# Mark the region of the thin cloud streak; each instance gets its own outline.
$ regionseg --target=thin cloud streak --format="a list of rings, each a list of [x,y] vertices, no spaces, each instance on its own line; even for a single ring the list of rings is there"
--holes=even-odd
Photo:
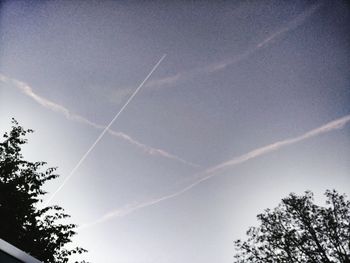
[[[334,130],[342,129],[344,126],[350,122],[350,114],[343,117],[330,122],[317,128],[307,132],[297,137],[291,138],[276,142],[260,148],[256,149],[238,157],[222,163],[216,166],[207,169],[204,173],[207,174],[211,174],[216,173],[228,167],[234,166],[245,162],[265,154],[278,150],[283,147],[291,145],[322,134],[330,132]]]
[[[164,89],[169,88],[173,86],[180,81],[185,81],[191,78],[197,74],[212,74],[218,72],[227,68],[246,59],[255,53],[262,49],[267,47],[275,41],[279,37],[300,26],[319,9],[320,9],[324,3],[320,2],[315,4],[297,16],[292,20],[288,22],[286,26],[282,27],[258,43],[254,46],[231,58],[218,62],[212,63],[206,66],[194,68],[187,71],[178,72],[178,73],[161,78],[156,79],[152,80],[145,84],[148,91],[152,91]],[[117,97],[112,100],[119,101],[133,92],[133,88],[125,88],[120,91]]]
[[[278,37],[289,32],[290,31],[295,29],[302,25],[305,21],[315,13],[324,3],[319,3],[314,5],[306,10],[300,14],[294,19],[287,23],[287,25],[281,28],[264,39],[253,47],[238,55],[230,59],[216,63],[214,63],[206,67],[201,68],[202,73],[213,73],[224,69],[227,67],[237,63],[247,58],[261,49],[265,48],[270,44]]]
[[[242,53],[235,56],[229,59],[220,62],[212,63],[204,67],[200,67],[187,71],[180,72],[176,74],[153,80],[146,84],[149,90],[154,90],[161,89],[169,87],[173,85],[179,81],[184,81],[190,78],[196,74],[209,74],[217,72],[223,70],[228,67],[246,59],[253,54],[262,49],[266,47],[279,37],[300,26],[319,9],[320,9],[323,4],[324,3],[320,2],[315,4],[297,16],[292,20],[288,22],[286,26],[282,27],[258,43],[254,46],[248,49]]]
[[[207,180],[218,174],[216,173],[225,168],[237,165],[258,157],[281,148],[336,129],[340,129],[350,121],[350,114],[344,117],[328,123],[320,127],[310,131],[298,137],[288,139],[271,144],[254,150],[216,166],[207,169],[203,172],[195,175],[196,180],[184,188],[176,192],[156,199],[152,199],[145,202],[131,204],[106,214],[102,217],[94,222],[82,226],[81,228],[89,227],[109,220],[116,217],[122,217],[139,209],[156,204],[163,201],[176,197],[186,192],[202,182]],[[196,73],[213,73],[224,69],[229,66],[239,62],[247,58],[259,50],[266,47],[278,37],[286,33],[299,27],[324,4],[319,2],[300,14],[286,25],[267,37],[252,48],[226,61],[211,64],[205,67],[197,68],[187,72],[178,73],[172,76],[154,80],[148,83],[149,87],[158,89],[164,87],[164,85],[171,85],[180,80],[184,80]]]
[[[346,115],[346,116],[327,123],[317,128],[311,130],[299,136],[279,141],[253,150],[247,153],[207,169],[201,173],[194,175],[195,181],[183,188],[171,194],[166,195],[153,199],[138,203],[133,203],[116,210],[110,212],[93,222],[82,225],[79,229],[84,229],[110,220],[114,218],[125,216],[139,209],[154,205],[166,200],[174,198],[183,194],[203,182],[219,175],[220,172],[228,168],[231,168],[261,156],[278,150],[284,147],[324,134],[341,129],[350,122],[350,115]]]
[[[108,130],[118,118],[128,105],[142,88],[146,82],[164,59],[166,56],[166,54],[164,54],[151,70],[147,76],[145,78],[139,85],[133,93],[128,99],[122,107],[116,114],[110,122],[103,130],[94,142],[81,158],[74,167],[71,171],[66,177],[61,184],[56,190],[48,199],[46,202],[46,204],[50,203],[58,193],[66,184],[75,173],[78,168],[79,168],[86,158],[93,150]]]
[[[0,81],[8,84],[13,86],[18,89],[24,94],[32,99],[37,103],[45,108],[55,112],[63,115],[69,120],[75,121],[80,123],[94,128],[98,130],[102,130],[107,127],[94,122],[80,115],[74,113],[65,107],[52,101],[37,94],[33,91],[32,87],[27,84],[23,82],[6,76],[0,73]],[[147,154],[154,156],[159,156],[165,158],[171,159],[177,161],[194,168],[199,168],[200,166],[191,162],[185,160],[179,157],[164,150],[152,147],[144,144],[140,142],[128,135],[122,132],[116,131],[112,129],[108,129],[108,133],[116,138],[124,140],[133,145],[139,148]]]

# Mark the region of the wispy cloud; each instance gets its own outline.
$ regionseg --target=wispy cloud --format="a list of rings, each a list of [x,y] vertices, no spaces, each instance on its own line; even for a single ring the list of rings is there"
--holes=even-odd
[[[176,82],[182,78],[184,73],[177,73],[177,74],[161,78],[160,78],[153,80],[149,81],[145,86],[154,90],[155,89],[161,88],[165,85],[170,85]]]
[[[119,209],[110,212],[93,222],[82,226],[81,228],[92,226],[109,220],[113,218],[124,216],[137,210],[142,208],[147,207],[178,196],[186,192],[202,182],[207,180],[219,174],[217,173],[226,168],[238,165],[260,156],[277,150],[281,148],[333,130],[340,129],[350,121],[350,114],[344,117],[328,123],[295,138],[291,138],[261,147],[242,155],[207,169],[201,173],[194,175],[195,181],[176,192],[153,199],[142,202],[129,204]],[[148,83],[149,87],[160,88],[164,88],[174,84],[178,81],[192,77],[193,74],[204,73],[214,73],[224,69],[247,58],[256,52],[268,46],[279,37],[299,27],[321,7],[323,3],[319,2],[300,14],[284,26],[268,36],[251,48],[227,60],[211,64],[206,66],[193,69],[189,71],[178,73],[174,75],[163,78],[153,80],[152,82]]]
[[[312,6],[311,7],[300,14],[294,19],[287,24],[286,26],[281,28],[269,36],[257,45],[256,48],[261,48],[266,46],[267,45],[279,36],[290,31],[295,29],[302,25],[308,18],[312,16],[315,12],[321,8],[324,3],[320,1]]]
[[[211,63],[205,66],[193,68],[188,70],[179,72],[175,74],[159,78],[154,79],[145,84],[147,91],[152,91],[170,88],[181,81],[185,81],[192,78],[193,76],[203,74],[212,74],[223,70],[250,57],[252,55],[260,50],[269,46],[280,37],[289,32],[299,27],[318,10],[323,6],[323,2],[315,4],[300,14],[290,21],[284,26],[278,29],[253,46],[230,58],[217,62]],[[125,87],[125,88],[113,91],[109,96],[110,100],[115,103],[120,103],[133,92],[133,88],[129,87]]]
[[[274,32],[258,43],[254,46],[248,49],[242,53],[223,61],[211,64],[200,69],[204,73],[212,73],[223,70],[228,67],[241,61],[247,58],[258,51],[266,47],[274,42],[278,38],[292,30],[296,29],[300,26],[319,9],[324,3],[320,2],[315,4],[297,16],[292,20],[285,25]]]
[[[39,104],[45,108],[65,116],[67,119],[81,123],[89,126],[99,130],[102,130],[106,128],[106,126],[98,124],[80,115],[74,113],[62,105],[56,103],[35,93],[32,88],[32,87],[25,83],[16,79],[10,78],[0,73],[0,81],[5,83],[16,88]],[[152,147],[147,145],[140,142],[128,135],[122,132],[113,130],[114,129],[108,129],[108,133],[114,137],[124,140],[142,150],[146,153],[150,155],[159,156],[177,161],[189,166],[197,168],[200,166],[196,164],[188,161],[164,150]]]
[[[194,181],[181,189],[169,194],[156,198],[137,203],[132,203],[118,209],[112,211],[104,215],[100,218],[90,223],[84,224],[79,228],[82,229],[89,227],[111,220],[111,219],[125,216],[139,209],[158,204],[158,203],[177,197],[190,190],[201,183],[214,177],[219,175],[224,170],[228,168],[232,168],[248,161],[275,151],[287,146],[330,132],[341,129],[346,125],[350,123],[350,114],[343,117],[335,120],[334,120],[314,129],[311,130],[299,136],[279,141],[273,143],[253,150],[247,153],[234,158],[207,169],[201,173],[196,174],[192,177]]]
[[[319,135],[343,128],[347,124],[350,122],[350,115],[348,115],[330,122],[319,127],[309,131],[297,137],[291,138],[276,142],[260,148],[258,148],[245,154],[222,163],[213,167],[209,168],[205,171],[205,174],[211,175],[220,171],[228,167],[231,167],[245,162],[260,156],[277,150],[283,147],[291,145]]]
[[[69,174],[65,177],[63,181],[56,190],[51,195],[48,199],[47,198],[46,204],[51,202],[55,197],[68,182],[85,160],[89,154],[93,151],[96,146],[104,136],[105,134],[119,117],[120,117],[123,112],[127,107],[129,104],[141,89],[153,73],[164,59],[166,56],[166,54],[163,54],[163,55],[160,59],[151,70],[145,78],[139,85],[136,89],[124,104],[119,110],[109,123],[102,131],[87,151],[83,154],[81,158],[73,168]]]
[[[210,74],[218,72],[246,59],[252,55],[260,50],[269,46],[280,37],[304,24],[305,21],[310,17],[318,10],[323,6],[323,1],[313,5],[290,21],[284,26],[278,29],[253,46],[249,48],[241,53],[234,56],[230,58],[201,67],[194,68],[186,71],[179,72],[175,74],[152,80],[146,84],[148,91],[159,89],[169,88],[173,86],[180,81],[184,81],[198,74]],[[126,96],[132,92],[132,89],[126,89],[122,91],[124,92],[117,94],[119,95],[118,99],[120,100],[120,96]]]
[[[153,91],[163,89],[171,86],[177,82],[181,80],[185,80],[190,76],[192,71],[188,71],[190,72],[183,72],[168,76],[152,80],[151,80],[145,84],[147,91]],[[113,90],[109,96],[109,100],[114,103],[118,103],[117,104],[121,103],[124,99],[132,94],[133,90],[131,87],[124,87],[124,88],[117,90]]]

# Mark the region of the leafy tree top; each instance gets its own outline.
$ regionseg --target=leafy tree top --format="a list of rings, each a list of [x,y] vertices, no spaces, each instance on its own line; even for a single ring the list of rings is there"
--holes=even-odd
[[[0,144],[0,238],[5,240],[40,260],[49,263],[67,263],[72,254],[87,252],[86,250],[79,247],[72,249],[66,248],[66,245],[72,242],[71,238],[77,233],[73,230],[78,226],[61,222],[70,217],[61,207],[55,205],[42,208],[38,208],[38,204],[42,202],[42,199],[46,192],[43,189],[44,183],[59,177],[55,172],[56,168],[45,168],[46,162],[34,162],[26,161],[21,152],[23,145],[27,143],[25,136],[33,131],[29,129],[27,130],[20,126],[17,121],[12,119],[13,126],[11,131],[3,135],[4,140]]]
[[[325,192],[326,200],[326,207],[316,205],[313,201],[313,193],[308,191],[301,196],[292,193],[286,198],[273,210],[268,209],[263,213],[256,216],[260,222],[260,227],[252,227],[247,231],[248,239],[244,241],[239,240],[235,241],[236,250],[235,263],[244,263],[248,262],[261,263],[277,262],[288,263],[318,263],[322,262],[329,263],[350,263],[350,201],[346,199],[346,196],[333,191],[328,190]]]

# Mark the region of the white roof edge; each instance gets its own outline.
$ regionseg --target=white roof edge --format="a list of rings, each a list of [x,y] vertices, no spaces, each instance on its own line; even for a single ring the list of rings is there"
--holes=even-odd
[[[0,240],[0,250],[1,250],[10,255],[24,262],[25,263],[43,263],[23,251],[19,249],[7,242],[1,239]]]

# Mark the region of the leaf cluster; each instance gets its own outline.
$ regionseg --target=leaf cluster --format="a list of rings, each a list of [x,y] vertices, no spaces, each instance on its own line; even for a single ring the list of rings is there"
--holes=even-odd
[[[308,191],[301,196],[292,193],[286,198],[273,210],[268,209],[257,216],[260,223],[260,227],[252,227],[247,231],[248,239],[244,241],[239,240],[235,241],[235,245],[237,253],[235,256],[235,263],[244,263],[248,262],[261,263],[275,262],[288,263],[317,263],[321,262],[330,263],[350,263],[350,201],[346,199],[346,196],[338,193],[334,190],[325,192],[326,200],[326,207],[316,205],[313,201],[313,193]]]
[[[14,118],[12,121],[13,125],[11,131],[3,135],[4,140],[0,144],[0,237],[10,243],[44,262],[51,263],[66,263],[73,254],[86,252],[84,248],[77,247],[73,249],[67,249],[66,245],[72,242],[71,238],[77,233],[73,230],[77,227],[75,224],[69,224],[61,223],[71,216],[63,212],[63,208],[55,205],[42,208],[37,208],[46,192],[42,189],[45,183],[58,177],[55,167],[49,168],[45,168],[46,162],[32,162],[24,160],[21,150],[23,145],[27,143],[25,136],[33,131],[29,129],[25,131]]]

